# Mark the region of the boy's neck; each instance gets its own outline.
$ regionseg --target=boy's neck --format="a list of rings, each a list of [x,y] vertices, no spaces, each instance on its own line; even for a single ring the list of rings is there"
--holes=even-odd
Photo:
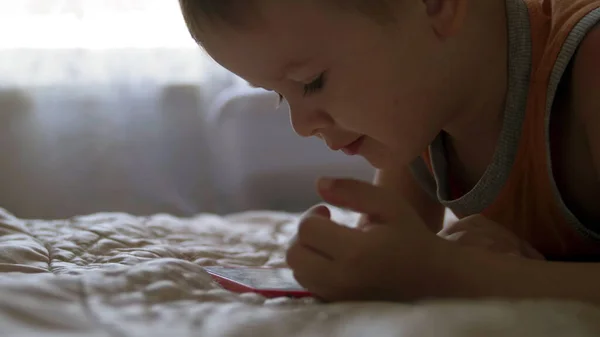
[[[482,147],[491,137],[494,147],[501,130],[508,84],[508,24],[506,16],[506,0],[501,0],[471,1],[471,20],[466,23],[465,29],[471,30],[463,44],[465,51],[462,55],[469,55],[463,58],[460,92],[455,111],[444,129],[448,134],[453,143],[458,146],[462,143],[473,144],[473,140],[483,141]]]

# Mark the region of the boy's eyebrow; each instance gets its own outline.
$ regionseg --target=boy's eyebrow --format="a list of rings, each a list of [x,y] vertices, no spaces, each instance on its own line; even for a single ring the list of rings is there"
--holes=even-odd
[[[280,80],[283,79],[288,76],[288,74],[298,70],[306,66],[311,60],[310,58],[304,58],[304,59],[292,61],[288,63],[283,67],[282,68],[280,74]]]
[[[292,61],[288,63],[283,67],[279,74],[280,74],[277,79],[279,81],[283,80],[287,77],[289,73],[300,68],[304,67],[309,63],[310,59],[306,58],[299,61]],[[254,88],[260,88],[268,90],[262,86],[253,83],[248,81],[245,81],[249,84],[248,85]]]
[[[250,82],[246,81],[248,85],[254,88],[264,89],[265,90],[274,92],[276,91],[268,89],[267,89],[263,87],[256,85]],[[284,99],[284,98],[282,94],[276,92],[278,94],[279,98],[279,105]]]
[[[251,87],[254,88],[262,89],[268,91],[274,91],[274,90],[266,88],[262,86],[254,84],[248,81],[245,82]]]

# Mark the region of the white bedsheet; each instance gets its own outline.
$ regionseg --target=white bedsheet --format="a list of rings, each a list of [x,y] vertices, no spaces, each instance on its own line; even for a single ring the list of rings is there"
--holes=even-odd
[[[212,282],[201,266],[220,264],[267,266],[284,266],[283,247],[294,232],[297,219],[295,215],[270,212],[253,212],[222,217],[203,215],[190,219],[179,219],[164,215],[143,218],[120,214],[98,214],[80,217],[65,221],[34,221],[18,219],[7,212],[0,211],[0,336],[113,336],[117,337],[150,336],[257,336],[261,337],[286,336],[600,336],[600,311],[591,306],[575,303],[483,301],[479,302],[427,302],[414,305],[381,303],[352,303],[324,305],[309,300],[267,299],[252,294],[238,295],[222,290]],[[336,212],[334,216],[341,221],[351,221],[352,215]]]

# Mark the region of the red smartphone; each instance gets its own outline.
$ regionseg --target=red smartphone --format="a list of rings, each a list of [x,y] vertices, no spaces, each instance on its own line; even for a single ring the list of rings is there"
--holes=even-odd
[[[213,278],[216,282],[226,289],[238,293],[245,293],[249,292],[256,293],[268,298],[285,297],[298,298],[309,297],[313,296],[307,290],[300,286],[294,278],[291,270],[284,268],[271,268],[233,267],[213,266],[204,268]]]

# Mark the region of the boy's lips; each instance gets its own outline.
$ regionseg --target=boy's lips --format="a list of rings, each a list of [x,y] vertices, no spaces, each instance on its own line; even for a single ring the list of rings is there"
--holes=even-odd
[[[353,156],[357,154],[360,150],[364,141],[365,137],[366,136],[362,136],[357,139],[351,143],[341,148],[341,151],[345,153],[347,155]]]

